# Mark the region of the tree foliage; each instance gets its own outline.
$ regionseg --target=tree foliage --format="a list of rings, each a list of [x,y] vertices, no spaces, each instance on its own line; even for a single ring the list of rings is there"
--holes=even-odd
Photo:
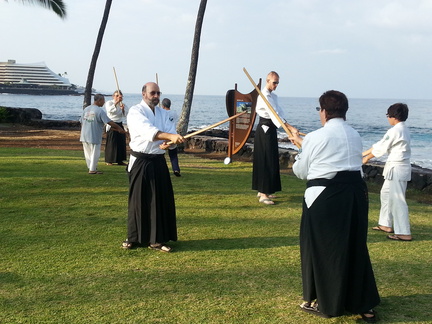
[[[55,12],[59,17],[63,19],[66,18],[66,5],[63,0],[18,0],[21,2],[25,4],[35,4],[40,5]]]

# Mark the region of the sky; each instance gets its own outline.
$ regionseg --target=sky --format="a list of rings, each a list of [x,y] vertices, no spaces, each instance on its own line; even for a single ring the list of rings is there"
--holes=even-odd
[[[274,70],[280,74],[280,83],[276,93],[284,97],[319,97],[324,91],[332,89],[342,91],[350,98],[417,99],[432,99],[432,4],[432,0],[275,0],[271,1],[241,0],[208,0],[202,29],[195,95],[224,95],[237,84],[238,91],[248,94],[254,87],[243,71],[245,67],[257,84],[260,77],[264,82],[268,72]],[[112,93],[116,88],[113,68],[115,68],[120,89],[125,93],[140,93],[144,83],[158,80],[162,93],[184,95],[188,76],[195,24],[200,0],[113,0],[112,6],[97,65],[93,88],[104,93]],[[64,0],[67,6],[67,18],[63,20],[47,9],[36,5],[25,6],[18,0],[0,1],[0,19],[2,26],[0,37],[0,63],[13,58],[18,63],[44,63],[56,73],[66,73],[71,83],[85,86],[89,67],[105,5],[105,0]]]

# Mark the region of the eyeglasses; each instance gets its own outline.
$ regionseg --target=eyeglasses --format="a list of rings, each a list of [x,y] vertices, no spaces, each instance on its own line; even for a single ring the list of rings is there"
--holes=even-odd
[[[151,91],[149,94],[152,96],[156,95],[159,96],[162,94],[160,91]]]
[[[389,116],[388,112],[386,115],[387,118],[394,118],[391,116]]]
[[[318,112],[322,110],[324,110],[324,108],[318,107],[316,107],[316,109]]]
[[[271,82],[276,85],[280,83],[277,81],[273,81],[275,82]]]

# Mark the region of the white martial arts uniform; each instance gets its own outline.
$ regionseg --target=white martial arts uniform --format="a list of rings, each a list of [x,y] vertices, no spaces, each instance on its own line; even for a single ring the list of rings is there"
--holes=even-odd
[[[159,145],[163,143],[163,140],[153,141],[158,131],[169,133],[176,134],[175,125],[170,120],[168,111],[165,110],[158,106],[154,107],[154,113],[148,105],[142,100],[140,104],[131,107],[127,116],[127,120],[130,136],[130,141],[129,145],[132,151],[149,154],[165,154],[165,150],[160,149]],[[135,160],[135,157],[131,155],[128,167],[129,171],[132,167]]]
[[[362,142],[358,133],[341,118],[332,118],[321,128],[306,135],[299,153],[296,157],[296,161],[293,165],[293,171],[298,178],[310,180],[322,178],[327,179],[333,179],[338,171],[361,171],[362,162],[361,158]],[[309,208],[315,200],[326,187],[321,186],[314,186],[306,189],[305,194],[305,202]]]
[[[383,172],[383,176],[385,180],[380,193],[381,205],[379,220],[379,225],[393,228],[395,233],[401,235],[411,235],[409,219],[408,208],[405,197],[407,185],[407,182],[411,180],[411,165],[410,160],[411,154],[409,129],[404,122],[399,122],[387,131],[387,132],[381,140],[372,146],[372,154],[376,157],[380,157],[388,153],[388,157]]]

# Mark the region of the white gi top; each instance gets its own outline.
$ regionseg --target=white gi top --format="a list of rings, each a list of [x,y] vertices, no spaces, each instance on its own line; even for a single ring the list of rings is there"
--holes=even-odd
[[[274,115],[268,107],[264,100],[259,95],[258,97],[256,107],[256,112],[259,116],[267,119],[271,119],[273,123],[278,129],[281,125]],[[265,86],[261,92],[266,98],[279,116],[282,120],[282,121],[286,122],[283,111],[282,107],[278,103],[278,96],[274,92],[270,92]]]
[[[108,100],[104,105],[105,110],[106,108],[107,115],[111,120],[117,123],[121,123],[119,122],[126,123],[127,121],[126,116],[127,116],[129,108],[125,105],[124,106],[124,115],[121,109],[119,104],[115,105],[114,104],[114,100]]]
[[[310,180],[320,178],[333,179],[338,171],[362,171],[362,151],[363,147],[361,138],[357,131],[350,126],[341,118],[333,118],[326,122],[323,127],[306,135],[302,143],[302,147],[296,157],[296,161],[293,165],[293,172],[298,178]],[[326,187],[316,186],[305,189],[305,198],[308,208],[313,202]]]
[[[165,150],[160,149],[159,146],[164,141],[160,140],[154,140],[154,138],[159,131],[163,132],[176,134],[175,124],[170,121],[168,112],[158,106],[156,106],[153,112],[143,99],[140,104],[132,106],[129,110],[127,117],[127,122],[130,135],[130,141],[129,145],[132,151],[149,154],[165,154]],[[136,158],[130,155],[129,171],[132,166]]]
[[[393,177],[393,173],[396,169],[399,174],[398,180],[411,181],[411,167],[410,160],[411,156],[410,137],[410,133],[408,128],[404,122],[399,122],[387,131],[383,138],[372,146],[372,154],[376,157],[380,157],[388,153],[388,157],[383,172],[384,179],[389,179],[390,181]]]

